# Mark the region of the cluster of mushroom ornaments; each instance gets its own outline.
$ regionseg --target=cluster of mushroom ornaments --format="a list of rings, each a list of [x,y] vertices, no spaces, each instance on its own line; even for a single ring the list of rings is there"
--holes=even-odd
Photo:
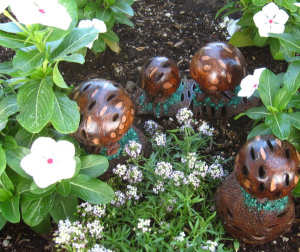
[[[100,78],[87,80],[82,83],[74,90],[72,97],[77,103],[80,109],[81,119],[78,130],[74,135],[78,141],[88,149],[98,153],[104,147],[108,156],[116,154],[120,147],[119,142],[133,125],[135,115],[149,114],[155,118],[174,116],[179,109],[185,107],[191,109],[198,119],[203,118],[217,119],[230,117],[244,111],[250,107],[258,105],[260,101],[256,98],[249,99],[237,97],[238,86],[246,74],[246,60],[238,48],[222,42],[215,42],[207,44],[195,53],[190,64],[190,73],[191,79],[181,78],[179,68],[174,60],[161,56],[153,57],[146,62],[141,72],[140,85],[134,94],[129,94],[118,83]],[[242,146],[235,159],[234,170],[224,181],[217,191],[216,196],[216,203],[217,211],[227,232],[234,237],[247,243],[256,244],[263,244],[276,238],[290,229],[295,217],[295,210],[291,192],[298,182],[299,171],[299,155],[293,146],[270,135],[254,137]]]

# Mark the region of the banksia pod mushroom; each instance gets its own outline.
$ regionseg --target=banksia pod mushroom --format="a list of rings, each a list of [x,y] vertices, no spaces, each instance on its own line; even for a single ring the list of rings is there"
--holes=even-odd
[[[167,99],[174,93],[175,93],[180,83],[180,73],[176,63],[172,60],[166,57],[157,56],[148,60],[148,62],[144,65],[141,76],[141,86],[146,92],[148,98],[155,103],[163,102]]]
[[[240,150],[236,158],[234,171],[238,181],[243,188],[250,194],[260,199],[266,198],[273,200],[287,196],[294,188],[298,182],[299,162],[297,152],[293,146],[286,141],[282,141],[270,135],[266,135],[264,136],[258,136],[247,142]]]
[[[76,89],[72,95],[72,97],[77,103],[80,109],[81,119],[79,127],[75,135],[79,142],[80,142],[86,146],[94,146],[99,148],[103,147],[107,148],[108,155],[114,154],[118,149],[118,142],[128,130],[131,126],[133,122],[135,112],[133,104],[131,100],[127,94],[118,84],[108,80],[102,79],[92,79],[84,82]]]
[[[246,62],[244,57],[238,48],[226,43],[220,42],[215,42],[207,44],[199,50],[194,55],[190,64],[190,72],[193,79],[199,84],[201,89],[206,93],[215,96],[219,96],[219,92],[229,91],[233,91],[236,86],[240,84],[241,81],[245,75],[246,71]]]

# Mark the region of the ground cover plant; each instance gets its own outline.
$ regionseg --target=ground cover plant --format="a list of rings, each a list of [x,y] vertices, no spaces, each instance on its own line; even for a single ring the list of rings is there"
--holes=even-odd
[[[190,56],[205,43],[225,39],[228,35],[213,17],[225,3],[215,1],[208,6],[200,1],[191,5],[179,0],[173,1],[149,1],[121,2],[115,1],[76,1],[78,13],[70,11],[72,21],[70,27],[63,29],[37,25],[20,25],[33,33],[28,41],[25,34],[19,32],[13,24],[4,25],[1,35],[7,39],[20,35],[22,45],[18,48],[11,48],[17,53],[1,48],[4,60],[10,60],[13,56],[12,64],[2,63],[1,101],[7,109],[7,104],[14,103],[12,110],[2,110],[1,155],[7,165],[5,172],[13,183],[20,177],[13,170],[22,171],[20,160],[30,152],[33,156],[35,141],[39,142],[40,136],[49,137],[57,141],[41,138],[55,145],[66,139],[74,147],[76,153],[69,158],[71,163],[78,162],[74,178],[59,178],[45,191],[38,189],[39,180],[25,168],[33,178],[29,177],[31,194],[45,200],[52,196],[56,201],[55,207],[68,201],[63,200],[68,193],[70,198],[78,197],[82,200],[65,205],[71,209],[65,216],[57,209],[57,215],[45,211],[45,225],[35,226],[35,231],[42,231],[49,223],[49,215],[59,224],[53,226],[54,234],[41,237],[32,232],[23,224],[7,224],[1,232],[0,241],[4,250],[45,251],[66,249],[76,251],[76,247],[85,251],[130,251],[133,247],[137,250],[187,251],[235,251],[239,250],[254,251],[297,251],[299,244],[299,227],[295,224],[292,232],[274,242],[255,248],[233,240],[225,234],[214,208],[214,192],[224,175],[232,169],[232,163],[237,150],[246,139],[247,133],[256,134],[254,130],[250,132],[251,122],[244,117],[236,121],[220,122],[216,120],[208,124],[201,121],[188,120],[191,115],[186,109],[180,112],[182,117],[158,120],[162,127],[151,133],[156,124],[150,121],[144,124],[146,118],[137,118],[136,123],[145,132],[150,129],[148,134],[153,152],[150,156],[144,157],[139,143],[132,142],[127,147],[123,157],[131,156],[126,162],[110,167],[109,178],[104,175],[105,184],[96,178],[108,168],[108,161],[104,156],[87,154],[69,134],[75,131],[79,121],[74,104],[68,97],[73,87],[90,75],[118,81],[130,92],[139,81],[139,70],[148,57],[156,55],[165,55],[175,59],[184,75],[188,75]],[[272,130],[274,134],[289,133],[287,139],[297,146],[297,139],[293,140],[297,129],[297,121],[290,121],[284,132],[273,123],[282,114],[297,118],[297,85],[298,81],[297,58],[294,54],[288,54],[286,60],[292,64],[288,68],[285,62],[273,62],[267,48],[250,48],[241,49],[247,58],[249,74],[262,75],[255,95],[261,95],[263,116],[253,112],[253,119],[257,119],[257,125],[264,125],[265,132]],[[28,114],[24,117],[29,123],[22,124],[19,115],[26,112],[22,106],[30,104],[25,102],[19,108],[20,90],[30,84],[33,78],[37,83],[46,78],[48,82],[47,90],[54,93],[53,97],[61,98],[60,106],[63,116],[55,122],[53,118],[59,114],[49,110],[39,126],[32,130]],[[112,194],[106,198],[106,206],[94,199],[103,200],[103,195],[89,195],[87,199],[84,193],[72,185],[79,180],[84,184],[89,180],[107,187],[104,191],[110,190],[108,184],[115,192],[115,199]],[[79,32],[93,34],[80,45],[68,52],[61,60],[50,55],[64,42],[66,46],[74,40],[68,38]],[[30,50],[47,41],[47,48],[41,48],[41,59],[34,67],[25,69],[18,60]],[[268,78],[273,78],[278,83],[273,91],[272,104],[265,97],[269,86]],[[287,25],[297,25],[293,14],[299,12],[288,8],[278,1],[277,5],[294,18],[287,20]],[[91,10],[91,6],[96,7],[95,3],[111,15],[109,21]],[[20,194],[19,188],[13,189],[4,174],[3,183],[12,194]],[[284,46],[290,43],[283,32],[276,41]],[[94,53],[105,49],[103,41],[119,55],[107,50],[97,57]],[[271,1],[260,2],[253,15]],[[124,17],[123,23],[136,26],[114,25],[114,19],[121,24]],[[18,63],[18,72],[13,72],[14,62]],[[253,71],[262,67],[270,69],[258,72]],[[73,1],[58,1],[66,6]],[[299,218],[299,202],[296,208],[296,217]],[[135,15],[131,18],[132,10],[127,7],[132,5]],[[66,104],[73,108],[71,112],[66,110]],[[80,20],[91,20],[80,24],[83,28],[79,28]],[[73,126],[62,123],[71,120]],[[45,160],[53,164],[52,156]],[[104,38],[111,38],[113,43],[107,42]],[[16,158],[15,152],[24,153]],[[259,33],[253,24],[252,30]],[[85,47],[92,48],[93,54]],[[27,47],[23,52],[24,42]]]

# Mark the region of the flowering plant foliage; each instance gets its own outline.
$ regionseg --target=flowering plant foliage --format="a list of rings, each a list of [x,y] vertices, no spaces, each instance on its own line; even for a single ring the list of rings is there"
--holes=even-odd
[[[299,53],[299,48],[293,44],[295,41],[299,41],[300,35],[299,31],[300,25],[299,21],[300,19],[300,13],[297,1],[293,0],[288,1],[276,0],[272,1],[268,0],[240,0],[238,1],[230,2],[226,5],[218,12],[217,16],[222,12],[227,11],[226,16],[234,12],[241,11],[242,15],[238,22],[240,29],[236,31],[230,39],[230,43],[238,47],[251,46],[258,46],[260,47],[269,45],[274,59],[282,60],[283,59],[293,57],[297,53]]]

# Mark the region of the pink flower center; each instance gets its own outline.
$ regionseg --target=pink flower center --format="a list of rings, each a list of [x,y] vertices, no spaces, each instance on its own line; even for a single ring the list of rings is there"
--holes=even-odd
[[[39,12],[43,14],[45,14],[47,12],[43,9],[38,9]]]
[[[258,84],[254,84],[253,87],[256,88],[258,87]]]
[[[271,20],[270,18],[269,23],[272,24],[273,22],[272,18]]]
[[[51,158],[47,159],[47,163],[50,164],[54,163],[53,162],[53,160],[54,159]]]

